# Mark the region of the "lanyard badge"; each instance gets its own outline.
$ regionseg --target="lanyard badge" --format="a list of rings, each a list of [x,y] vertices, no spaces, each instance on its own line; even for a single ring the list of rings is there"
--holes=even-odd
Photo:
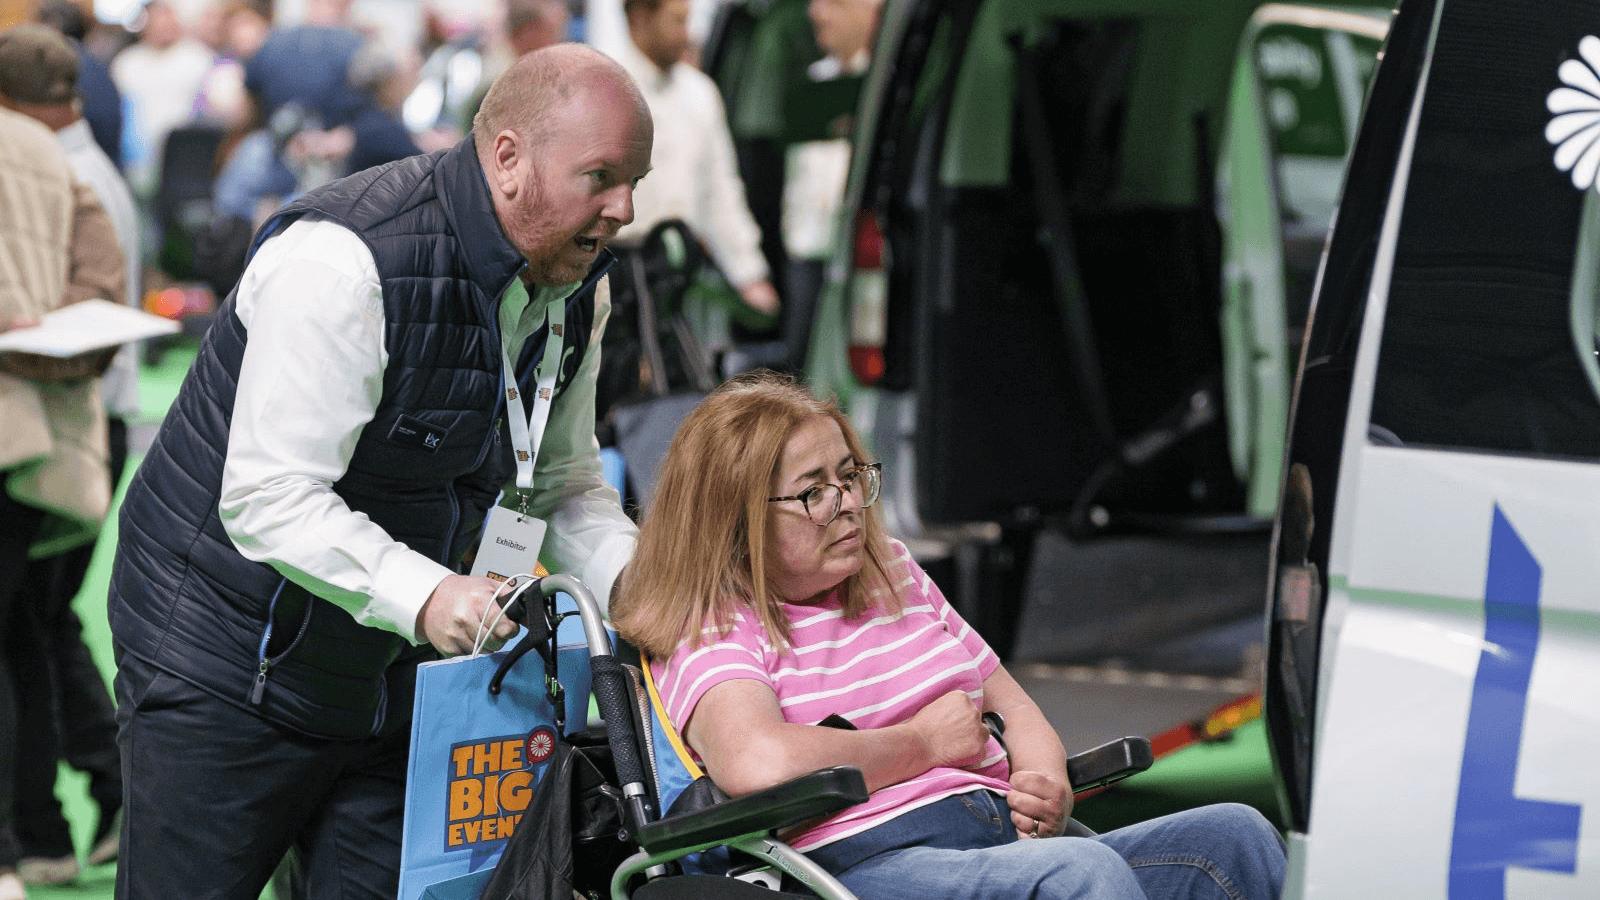
[[[527,516],[537,454],[543,440],[551,411],[555,386],[564,348],[565,304],[552,303],[547,319],[548,333],[543,355],[535,371],[535,391],[528,419],[522,419],[523,406],[512,360],[508,354],[502,353],[503,373],[508,424],[516,468],[516,487],[519,497],[516,511],[497,506],[490,510],[471,574],[505,580],[515,575],[533,571],[547,526],[544,521]]]

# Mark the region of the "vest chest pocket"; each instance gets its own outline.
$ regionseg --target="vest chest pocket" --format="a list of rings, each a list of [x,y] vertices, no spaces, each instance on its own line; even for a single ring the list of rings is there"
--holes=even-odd
[[[443,444],[448,434],[448,430],[439,426],[433,425],[408,415],[399,415],[387,436],[389,440],[402,445],[420,449],[430,452],[436,452]]]

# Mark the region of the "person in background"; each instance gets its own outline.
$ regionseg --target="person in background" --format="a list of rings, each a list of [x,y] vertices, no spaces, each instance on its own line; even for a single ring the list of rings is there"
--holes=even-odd
[[[982,900],[1091,898],[1225,900],[1276,900],[1286,867],[1282,839],[1263,815],[1248,806],[1218,803],[1090,837],[1064,836],[1073,804],[1064,749],[1056,731],[982,638],[958,614],[902,544],[886,536],[876,507],[882,471],[870,460],[848,417],[790,377],[758,372],[730,379],[687,417],[671,443],[612,619],[618,631],[649,660],[668,717],[715,783],[734,797],[752,793],[820,768],[858,766],[871,793],[866,802],[783,835],[863,900]],[[1004,718],[1003,743],[980,718],[986,712]]]
[[[198,120],[213,123],[227,131],[235,131],[247,122],[252,114],[245,85],[245,64],[262,45],[271,29],[270,8],[261,0],[234,0],[224,6],[210,8],[216,17],[214,50],[215,62],[205,78],[196,99],[195,113]]]
[[[853,101],[847,111],[826,124],[825,132],[790,145],[786,155],[781,228],[788,267],[785,295],[789,302],[783,330],[790,349],[801,361],[809,340],[812,313],[822,284],[825,261],[840,239],[838,218],[850,165],[850,138],[854,108]],[[884,0],[810,0],[807,7],[817,45],[826,54],[807,69],[807,76],[814,85],[862,76],[869,63],[869,51]]]
[[[395,49],[382,39],[370,38],[354,53],[348,68],[347,83],[358,98],[347,126],[351,135],[351,148],[343,161],[343,172],[351,173],[422,152],[404,123],[401,111],[405,99],[417,82],[414,51]]]
[[[354,140],[346,133],[338,138],[324,137],[324,132],[347,117],[359,100],[349,86],[350,62],[364,42],[359,34],[346,26],[305,24],[272,30],[244,67],[248,106],[252,113],[238,134],[226,140],[212,188],[217,215],[243,221],[246,237],[282,202],[333,178]]]
[[[91,18],[76,0],[46,0],[37,7],[36,20],[57,30],[72,40],[80,61],[78,92],[82,102],[82,116],[88,121],[96,142],[108,158],[119,161],[122,150],[123,116],[121,95],[112,79],[107,64],[92,53],[86,45]]]
[[[245,85],[260,114],[259,122],[271,138],[278,164],[293,173],[298,191],[309,190],[343,174],[343,160],[353,144],[353,136],[345,126],[363,100],[349,83],[350,63],[367,38],[347,25],[305,23],[274,28],[245,66]]]
[[[571,22],[571,13],[565,0],[504,0],[504,26],[506,39],[513,56],[518,58],[533,51],[566,40]]]
[[[399,105],[415,79],[407,58],[393,53],[381,39],[364,37],[349,28],[323,25],[297,25],[273,31],[245,65],[248,104],[251,112],[248,124],[223,141],[216,177],[212,181],[213,217],[196,234],[193,260],[195,276],[207,282],[219,296],[227,295],[242,272],[254,230],[283,203],[334,178],[422,152],[401,119]]]
[[[208,284],[219,298],[230,292],[241,274],[255,229],[286,201],[341,174],[345,158],[355,143],[351,131],[324,127],[329,118],[344,119],[359,102],[349,84],[350,63],[365,39],[351,28],[335,24],[301,24],[273,30],[244,64],[247,117],[225,135],[218,149],[216,172],[211,185],[213,216],[194,236],[193,267],[196,277]]]
[[[159,183],[161,158],[166,136],[173,128],[193,121],[196,99],[215,59],[211,50],[202,42],[190,36],[170,0],[151,0],[144,6],[144,23],[135,42],[121,50],[110,62],[111,77],[125,99],[127,115],[121,165],[136,196],[146,205],[152,201]],[[155,235],[150,233],[146,249],[154,249],[149,239]]]
[[[439,96],[439,131],[460,134],[468,131],[485,94],[495,78],[517,59],[531,52],[566,40],[571,18],[565,0],[504,0],[500,4],[499,23],[485,28],[469,46],[444,46],[435,51],[431,68],[434,85],[429,88],[430,96]],[[458,73],[471,72],[472,66],[455,66],[445,58],[458,53],[473,53],[478,60],[477,85],[470,91],[454,81]],[[449,99],[463,94],[468,98],[457,107]]]
[[[293,172],[299,192],[364,168],[421,152],[400,119],[397,108],[414,82],[415,63],[377,37],[368,37],[346,26],[302,24],[275,29],[246,64],[246,87],[258,105],[280,163]]]
[[[20,630],[19,612],[29,599],[22,579],[30,556],[93,542],[110,504],[105,408],[99,393],[99,378],[111,356],[100,351],[67,359],[46,358],[8,350],[0,357],[0,507],[0,633],[10,638]],[[33,326],[44,314],[72,302],[122,292],[121,254],[109,218],[88,187],[77,183],[54,134],[32,118],[0,108],[0,274],[0,331]],[[17,700],[9,640],[0,641],[0,900],[24,900],[26,891],[17,870],[22,853],[15,827],[14,787],[17,758]]]
[[[355,24],[352,16],[353,0],[308,0],[304,12],[304,24],[315,26],[350,28],[355,29]]]
[[[633,215],[633,187],[648,171],[653,128],[647,106],[625,71],[590,48],[560,44],[521,58],[489,91],[470,137],[448,150],[360,172],[307,193],[271,217],[238,285],[222,306],[121,507],[108,606],[118,668],[115,684],[126,791],[117,895],[124,900],[201,896],[257,897],[287,851],[295,848],[301,896],[393,899],[397,890],[411,713],[417,664],[470,651],[501,583],[469,573],[466,560],[479,544],[513,534],[538,546],[549,570],[572,572],[605,599],[632,551],[635,528],[604,478],[592,422],[598,344],[608,313],[608,242]],[[514,635],[517,625],[497,618],[483,638],[491,650]],[[548,526],[541,542],[517,530],[536,519]],[[517,386],[501,388],[508,365]]]
[[[60,759],[89,776],[89,791],[99,814],[86,859],[93,866],[115,858],[122,785],[111,697],[102,676],[82,638],[82,624],[71,607],[90,565],[95,545],[90,543],[29,563],[22,580],[32,601],[14,613],[23,625],[4,634],[19,693],[20,722],[16,786],[18,831],[24,855],[19,872],[28,883],[53,884],[73,880],[80,871],[68,824],[54,790]],[[109,216],[120,250],[123,293],[103,298],[137,306],[140,273],[138,223],[132,196],[115,164],[95,142],[75,91],[81,59],[69,39],[43,24],[23,24],[0,33],[0,107],[24,114],[53,130],[78,180],[88,186]],[[129,344],[118,351],[101,384],[108,416],[110,487],[114,491],[128,455],[128,419],[138,413],[138,347]]]
[[[640,242],[655,224],[668,219],[682,220],[703,243],[744,304],[762,318],[776,317],[780,301],[760,247],[761,235],[747,204],[721,97],[716,85],[707,75],[682,60],[688,49],[688,0],[624,0],[631,43],[614,54],[642,89],[658,127],[653,163],[656,176],[641,186],[637,199],[638,217],[618,238],[624,244]],[[727,341],[727,314],[723,310],[687,310],[709,352],[718,351]]]

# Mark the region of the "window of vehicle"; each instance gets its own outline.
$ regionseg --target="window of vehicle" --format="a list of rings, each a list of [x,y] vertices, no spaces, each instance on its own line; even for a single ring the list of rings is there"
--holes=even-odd
[[[1267,118],[1275,140],[1285,211],[1298,220],[1325,223],[1331,218],[1351,137],[1359,118],[1360,104],[1374,67],[1384,24],[1364,17],[1348,17],[1346,21],[1367,22],[1366,33],[1353,33],[1335,28],[1275,22],[1263,26],[1256,40],[1254,64],[1263,89]]]
[[[1379,7],[1361,9],[1268,3],[1253,14],[1240,49],[1219,160],[1217,202],[1224,238],[1222,331],[1229,447],[1235,470],[1247,485],[1247,511],[1254,516],[1271,516],[1277,504],[1291,384],[1327,232],[1344,182],[1345,166],[1390,13]]]
[[[1316,25],[1287,21],[1268,22],[1258,33],[1253,61],[1260,86],[1264,115],[1273,145],[1278,198],[1284,236],[1286,322],[1296,342],[1304,326],[1317,264],[1342,186],[1345,165],[1386,25],[1379,19],[1358,14],[1319,11]]]
[[[1580,338],[1574,334],[1574,288],[1581,304],[1593,304],[1593,259],[1594,227],[1583,228],[1586,195],[1557,163],[1564,156],[1542,137],[1551,118],[1545,96],[1563,87],[1556,62],[1535,52],[1498,60],[1496,67],[1442,66],[1428,85],[1397,248],[1372,407],[1372,438],[1398,445],[1592,459],[1600,455],[1600,408],[1595,389],[1591,305]],[[1446,44],[1456,32],[1445,29],[1435,56],[1480,50]],[[1588,69],[1588,81],[1599,77],[1574,48],[1572,63]],[[1509,45],[1496,53],[1515,54]]]

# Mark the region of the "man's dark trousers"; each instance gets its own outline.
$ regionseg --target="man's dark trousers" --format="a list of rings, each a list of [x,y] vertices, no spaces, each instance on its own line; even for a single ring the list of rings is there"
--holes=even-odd
[[[194,896],[194,884],[225,885],[213,900],[257,900],[284,854],[294,847],[304,896],[392,900],[397,893],[410,729],[401,727],[386,737],[352,741],[319,740],[282,728],[121,651],[115,683],[120,744],[124,762],[124,817],[116,893],[118,900],[208,899]],[[160,845],[161,866],[139,864],[143,843]]]

